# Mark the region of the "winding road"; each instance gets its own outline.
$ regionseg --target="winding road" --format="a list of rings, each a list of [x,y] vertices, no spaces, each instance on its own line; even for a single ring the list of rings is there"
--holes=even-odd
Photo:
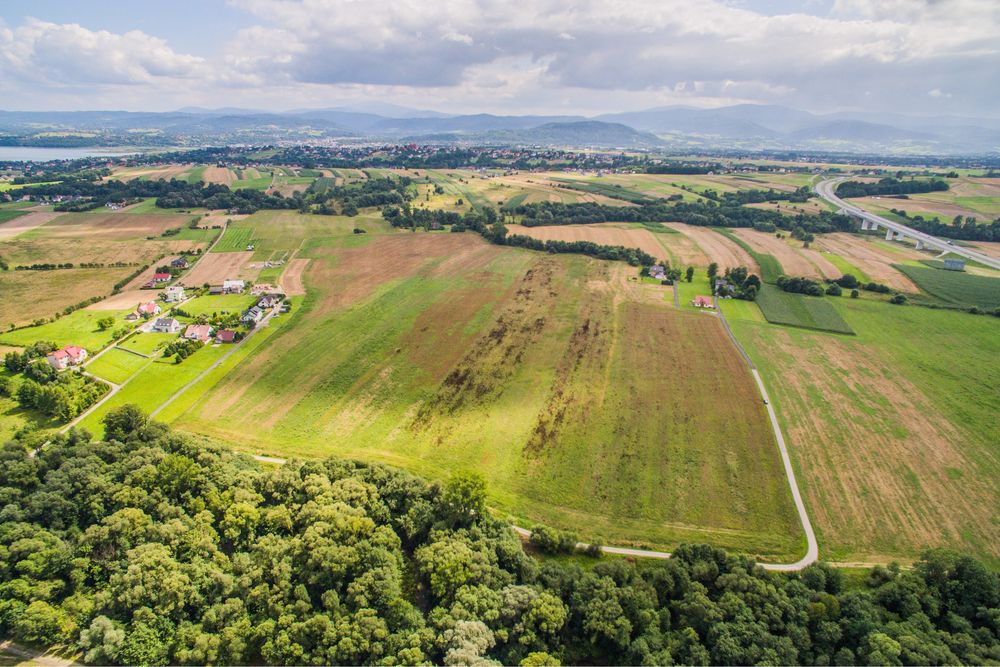
[[[886,228],[918,241],[929,247],[948,252],[977,262],[996,269],[1000,269],[1000,260],[980,252],[922,232],[902,224],[871,213],[840,198],[835,194],[836,188],[840,183],[850,179],[846,177],[839,177],[822,181],[815,186],[815,191],[818,196],[843,210],[852,216],[859,218]]]

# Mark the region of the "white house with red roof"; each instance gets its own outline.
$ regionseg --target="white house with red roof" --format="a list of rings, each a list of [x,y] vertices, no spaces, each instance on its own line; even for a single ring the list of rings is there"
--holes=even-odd
[[[68,345],[47,355],[46,360],[55,370],[64,370],[70,366],[79,365],[87,358],[87,351],[79,346],[72,345]]]
[[[206,344],[210,340],[212,331],[209,325],[190,324],[186,329],[183,335],[184,338],[192,340],[199,340]]]

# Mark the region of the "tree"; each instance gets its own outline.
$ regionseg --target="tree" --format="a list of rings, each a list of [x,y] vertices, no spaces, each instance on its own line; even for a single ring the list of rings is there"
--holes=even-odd
[[[841,296],[842,292],[842,288],[836,283],[831,283],[824,292],[828,295],[835,296]]]
[[[691,283],[694,273],[694,267],[689,266],[686,270],[685,275],[686,282]]]
[[[97,325],[100,331],[104,331],[110,328],[114,325],[114,318],[109,316],[107,317],[102,317],[97,320]]]
[[[859,298],[860,295],[859,290],[853,288],[849,296],[853,299]]]
[[[470,471],[463,471],[453,474],[444,487],[442,497],[444,505],[448,511],[448,518],[459,525],[467,525],[477,521],[485,514],[486,488],[485,479],[478,473]]]
[[[127,404],[108,412],[102,420],[105,430],[106,437],[113,440],[126,441],[133,435],[142,431],[148,425],[148,419],[145,413],[137,406],[133,404]]]
[[[711,282],[717,275],[718,273],[719,266],[717,262],[711,262],[708,267],[707,272],[707,276]]]

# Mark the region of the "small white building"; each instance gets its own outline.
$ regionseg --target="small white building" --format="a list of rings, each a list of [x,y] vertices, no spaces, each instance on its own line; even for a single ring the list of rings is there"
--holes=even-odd
[[[245,282],[242,280],[234,279],[232,280],[224,280],[222,287],[225,294],[240,294],[244,292],[245,288]]]
[[[180,322],[173,318],[158,318],[153,324],[151,328],[151,332],[166,333],[179,333],[182,327]]]
[[[185,300],[185,292],[183,287],[179,285],[170,285],[164,291],[164,301],[169,302],[179,302]]]

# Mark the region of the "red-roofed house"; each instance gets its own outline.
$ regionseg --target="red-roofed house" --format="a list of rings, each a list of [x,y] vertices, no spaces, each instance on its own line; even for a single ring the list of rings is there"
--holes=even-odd
[[[87,354],[86,350],[78,346],[70,345],[47,355],[46,359],[51,366],[57,370],[62,370],[72,365],[79,365],[87,358]]]
[[[211,327],[208,325],[202,325],[192,324],[187,327],[183,335],[184,338],[192,340],[201,340],[203,343],[208,342],[211,336]]]
[[[712,297],[704,296],[696,296],[691,302],[693,306],[700,308],[715,308]]]
[[[152,282],[156,283],[165,282],[169,282],[171,278],[170,273],[162,272],[153,273]]]
[[[216,336],[216,340],[221,343],[233,343],[235,340],[235,332],[231,330],[224,330],[217,331]]]

